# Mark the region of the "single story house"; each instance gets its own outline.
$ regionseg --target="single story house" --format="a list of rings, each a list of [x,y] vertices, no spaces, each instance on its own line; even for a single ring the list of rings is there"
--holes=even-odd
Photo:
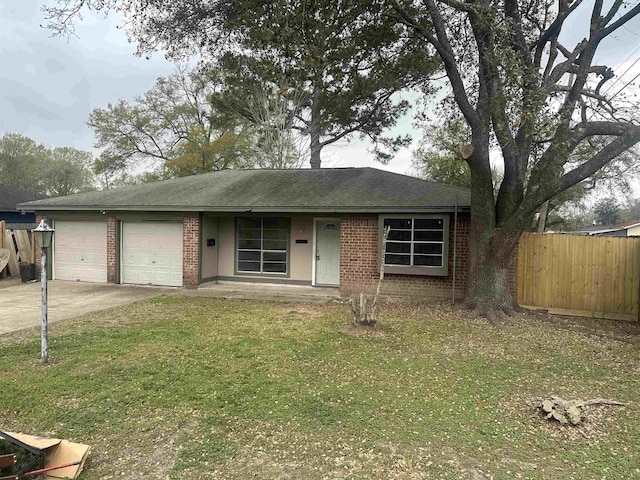
[[[30,229],[35,227],[35,214],[31,211],[26,211],[23,209],[18,209],[16,205],[26,202],[46,198],[44,195],[37,194],[12,186],[0,184],[0,221],[3,220],[6,222],[6,227],[12,229]]]
[[[385,258],[385,293],[395,295],[413,295],[430,298],[450,298],[455,284],[457,296],[464,291],[468,253],[470,194],[467,190],[372,168],[328,168],[288,170],[227,170],[110,190],[90,192],[26,203],[19,207],[36,211],[38,218],[49,218],[55,229],[51,278],[76,281],[195,287],[204,282],[219,281],[256,282],[336,287],[343,293],[370,291],[375,287],[379,274],[383,228],[390,226]]]

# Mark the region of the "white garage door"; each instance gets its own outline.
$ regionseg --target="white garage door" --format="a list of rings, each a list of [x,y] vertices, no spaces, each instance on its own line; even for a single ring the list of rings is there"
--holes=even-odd
[[[122,283],[151,285],[174,286],[182,286],[183,230],[183,223],[141,222],[122,222],[122,242],[121,257]]]
[[[63,221],[57,220],[55,224],[54,245],[54,279],[91,282],[107,282],[107,224],[103,221]]]

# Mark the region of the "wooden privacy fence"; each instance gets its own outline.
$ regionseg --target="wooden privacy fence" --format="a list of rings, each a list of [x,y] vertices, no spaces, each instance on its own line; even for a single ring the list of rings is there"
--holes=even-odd
[[[640,238],[601,237],[524,233],[520,239],[518,257],[518,303],[524,307],[548,309],[550,313],[630,320],[638,320],[638,308],[640,285]]]

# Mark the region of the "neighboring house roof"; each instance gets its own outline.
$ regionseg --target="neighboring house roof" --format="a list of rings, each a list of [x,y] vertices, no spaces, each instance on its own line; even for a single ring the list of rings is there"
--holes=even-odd
[[[18,211],[17,205],[35,200],[47,198],[45,195],[37,194],[16,187],[0,184],[0,211],[9,212],[13,212]]]
[[[617,224],[611,227],[610,226],[611,230],[618,230],[627,229],[640,225],[640,220],[632,220],[630,221],[629,221]]]
[[[89,192],[26,203],[23,207],[36,210],[109,210],[174,211],[284,212],[331,211],[337,212],[428,211],[439,210],[452,211],[457,204],[461,209],[470,207],[470,193],[468,189],[444,185],[408,176],[371,168],[328,168],[324,169],[260,170],[226,170],[121,188],[112,190]]]
[[[590,235],[593,235],[605,232],[607,232],[611,231],[612,226],[600,225],[590,225],[590,226],[582,228],[582,229],[578,231],[578,233],[582,233]]]
[[[602,225],[593,225],[583,228],[578,232],[590,235],[597,235],[605,233],[609,233],[624,230],[640,225],[640,220],[633,220],[610,226]]]

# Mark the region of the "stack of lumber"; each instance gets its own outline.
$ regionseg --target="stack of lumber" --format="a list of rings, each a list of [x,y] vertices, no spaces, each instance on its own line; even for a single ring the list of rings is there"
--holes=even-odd
[[[0,220],[0,276],[11,276],[15,277],[20,276],[19,264],[22,262],[29,263],[34,263],[35,259],[35,250],[30,238],[30,233],[26,230],[9,230],[5,228],[5,222]]]

